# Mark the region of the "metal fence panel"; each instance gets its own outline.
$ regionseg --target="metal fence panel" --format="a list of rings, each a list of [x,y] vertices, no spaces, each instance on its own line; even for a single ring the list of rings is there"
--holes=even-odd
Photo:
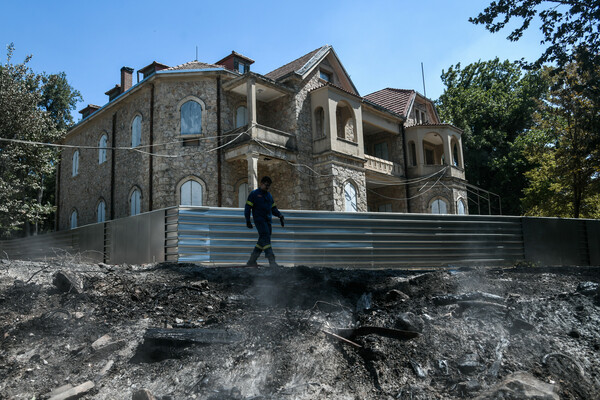
[[[540,262],[546,265],[589,265],[589,258],[585,225],[587,220],[552,218],[523,217],[523,229],[526,259],[530,261]]]
[[[286,210],[286,227],[281,229],[276,218],[273,227],[272,245],[279,263],[297,265],[396,266],[431,266],[475,264],[499,265],[524,259],[523,241],[520,217],[469,216],[386,213],[354,213]],[[234,208],[182,207],[179,211],[177,252],[179,261],[218,264],[244,264],[257,241],[257,232],[246,228],[242,209]]]

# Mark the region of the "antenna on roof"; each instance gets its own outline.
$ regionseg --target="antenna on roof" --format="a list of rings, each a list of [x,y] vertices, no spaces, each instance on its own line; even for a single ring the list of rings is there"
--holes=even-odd
[[[423,89],[424,93],[423,92],[424,97],[427,97],[426,92],[425,84],[424,71],[423,62],[421,62],[422,76],[423,85]]]
[[[196,56],[195,61],[198,61],[198,46],[196,46]]]

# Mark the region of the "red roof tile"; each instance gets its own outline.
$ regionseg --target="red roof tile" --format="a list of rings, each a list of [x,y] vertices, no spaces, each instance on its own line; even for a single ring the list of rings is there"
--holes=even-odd
[[[287,64],[277,69],[266,74],[265,76],[271,79],[276,80],[288,74],[296,71],[302,68],[305,64],[309,62],[314,55],[325,46],[322,46]]]
[[[416,94],[415,90],[411,90],[388,88],[386,88],[364,96],[365,99],[387,109],[396,114],[407,116],[408,109]]]

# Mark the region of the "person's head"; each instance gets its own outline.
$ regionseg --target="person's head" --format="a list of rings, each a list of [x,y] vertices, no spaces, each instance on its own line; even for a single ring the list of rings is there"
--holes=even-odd
[[[260,184],[260,189],[267,191],[270,187],[272,183],[272,179],[268,176],[265,176],[261,179]]]

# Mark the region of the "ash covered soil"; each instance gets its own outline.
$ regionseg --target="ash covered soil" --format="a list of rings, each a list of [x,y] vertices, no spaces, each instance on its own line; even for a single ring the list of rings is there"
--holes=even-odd
[[[209,268],[186,264],[112,265],[85,263],[67,257],[46,262],[0,260],[0,399],[42,399],[47,398],[122,399],[143,398],[170,399],[506,399],[600,399],[600,301],[597,288],[600,278],[597,268],[520,266],[503,269],[479,268],[423,271],[322,268]],[[73,286],[63,284],[66,275]]]

